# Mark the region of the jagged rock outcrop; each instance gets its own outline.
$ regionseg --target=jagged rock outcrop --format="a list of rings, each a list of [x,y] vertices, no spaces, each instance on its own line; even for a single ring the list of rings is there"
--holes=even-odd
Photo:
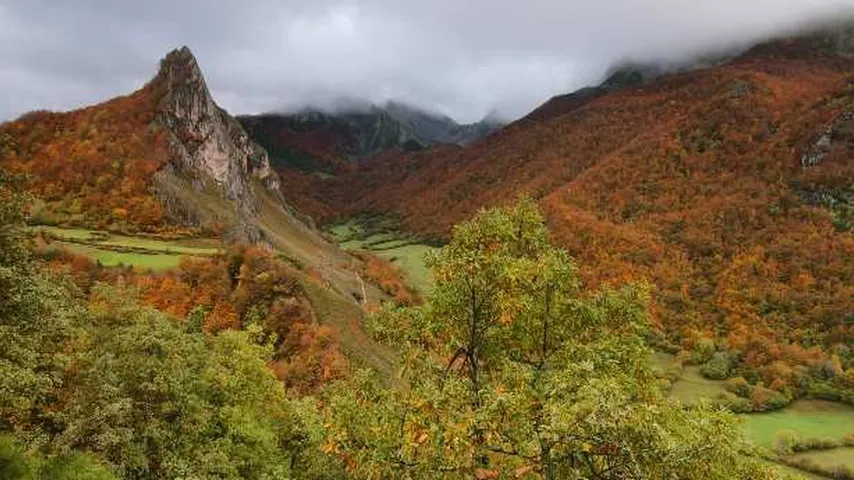
[[[847,110],[839,114],[809,146],[804,152],[801,157],[801,165],[805,168],[813,167],[821,163],[833,147],[835,142],[845,141],[846,142],[852,140],[852,133],[854,133],[854,110]]]
[[[170,163],[157,174],[154,180],[154,191],[172,217],[183,223],[200,225],[217,223],[225,225],[231,235],[242,240],[257,241],[260,235],[253,221],[258,215],[258,202],[252,187],[253,180],[258,180],[270,191],[278,196],[279,179],[270,167],[267,152],[251,140],[238,122],[214,102],[196,59],[186,46],[169,53],[161,62],[159,71],[153,82],[157,112],[154,122],[166,132],[172,157]],[[231,212],[214,204],[217,196],[233,208]]]

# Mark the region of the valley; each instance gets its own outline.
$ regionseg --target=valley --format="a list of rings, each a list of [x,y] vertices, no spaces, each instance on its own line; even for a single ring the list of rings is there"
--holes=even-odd
[[[379,221],[368,219],[353,219],[347,222],[331,226],[329,232],[334,240],[345,250],[367,252],[381,257],[400,269],[404,274],[411,286],[420,292],[425,293],[429,291],[434,281],[425,263],[425,257],[436,249],[403,233],[393,224],[389,225]]]
[[[773,459],[777,454],[777,442],[782,432],[790,432],[799,439],[827,439],[836,446],[826,449],[817,449],[793,454],[772,460],[775,464],[809,478],[833,478],[821,472],[834,472],[839,467],[854,468],[854,450],[848,445],[854,429],[854,407],[840,403],[818,400],[799,400],[781,409],[768,412],[739,414],[740,426],[746,438],[762,449],[767,449],[768,458]],[[704,377],[697,366],[682,366],[673,355],[657,352],[651,360],[659,375],[673,380],[668,389],[669,397],[687,404],[702,402],[719,402],[728,391],[724,381],[712,380]],[[803,470],[812,462],[818,463],[821,470]]]
[[[755,42],[748,48],[673,66],[623,62],[596,85],[557,95],[509,124],[491,114],[470,124],[396,100],[361,101],[234,116],[216,102],[199,61],[187,46],[168,52],[149,81],[128,95],[66,112],[34,111],[0,125],[0,468],[0,478],[154,479],[158,478],[524,480],[592,479],[769,480],[792,478],[854,479],[854,25],[836,23]]]

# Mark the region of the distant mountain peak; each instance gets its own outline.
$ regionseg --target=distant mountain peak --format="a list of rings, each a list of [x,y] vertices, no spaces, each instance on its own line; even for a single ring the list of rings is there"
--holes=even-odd
[[[394,99],[378,104],[356,99],[345,99],[329,102],[324,106],[306,107],[295,112],[239,117],[251,137],[269,151],[275,165],[283,169],[295,167],[300,170],[331,172],[356,160],[391,151],[414,151],[437,145],[467,145],[497,130],[504,124],[497,116],[489,116],[480,122],[461,125],[446,115]]]

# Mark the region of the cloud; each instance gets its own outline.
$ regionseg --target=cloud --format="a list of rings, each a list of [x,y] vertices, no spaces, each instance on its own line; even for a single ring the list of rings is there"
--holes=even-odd
[[[801,21],[854,7],[852,0],[485,0],[311,0],[247,0],[215,3],[202,0],[149,0],[145,1],[95,0],[6,0],[0,7],[0,89],[7,94],[0,98],[0,119],[8,119],[35,108],[70,109],[131,91],[154,75],[158,59],[173,47],[187,44],[196,54],[218,102],[237,114],[301,107],[351,97],[381,101],[393,98],[443,112],[463,121],[472,121],[494,109],[508,117],[521,116],[549,97],[598,81],[607,69],[620,59],[674,59],[711,49],[742,44],[796,27]]]

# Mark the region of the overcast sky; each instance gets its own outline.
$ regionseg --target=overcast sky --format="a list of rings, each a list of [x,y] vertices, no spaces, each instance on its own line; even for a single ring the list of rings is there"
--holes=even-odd
[[[448,114],[461,121],[475,121],[494,108],[507,118],[519,117],[556,93],[564,93],[599,80],[607,68],[622,59],[670,58],[765,36],[803,21],[854,5],[854,0],[242,0],[237,1],[181,0],[0,0],[0,121],[34,109],[66,110],[135,90],[156,73],[158,60],[170,49],[187,44],[195,53],[217,101],[232,113],[254,113],[328,102],[334,98],[355,97],[379,101],[394,98]]]

